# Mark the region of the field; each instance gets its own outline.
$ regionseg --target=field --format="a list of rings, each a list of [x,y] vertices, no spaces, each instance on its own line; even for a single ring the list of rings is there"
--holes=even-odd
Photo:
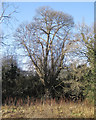
[[[94,105],[89,104],[89,102],[88,101],[80,102],[76,103],[67,101],[66,102],[61,99],[58,104],[55,100],[51,99],[53,100],[45,100],[47,101],[43,103],[39,100],[38,102],[38,99],[35,103],[31,102],[30,103],[29,105],[29,100],[27,104],[22,104],[22,100],[20,103],[20,99],[16,105],[15,106],[12,102],[10,105],[6,105],[6,104],[2,106],[2,118],[94,118]]]

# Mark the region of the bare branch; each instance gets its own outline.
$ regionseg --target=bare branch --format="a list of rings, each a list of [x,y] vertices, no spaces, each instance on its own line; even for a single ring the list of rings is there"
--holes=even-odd
[[[60,71],[61,71],[64,60],[64,57],[67,47],[65,43],[67,42],[65,41],[69,41],[68,38],[70,31],[74,24],[73,19],[70,15],[65,14],[62,12],[55,11],[49,8],[48,8],[44,7],[46,8],[41,8],[38,12],[38,16],[35,17],[33,22],[27,25],[21,25],[17,30],[15,36],[16,41],[20,42],[21,44],[23,40],[23,45],[27,51],[32,63],[35,67],[35,69],[41,79],[43,79],[43,83],[46,85],[47,85],[51,84],[53,80],[57,78]],[[57,63],[58,61],[58,65]],[[57,73],[58,71],[58,75]]]

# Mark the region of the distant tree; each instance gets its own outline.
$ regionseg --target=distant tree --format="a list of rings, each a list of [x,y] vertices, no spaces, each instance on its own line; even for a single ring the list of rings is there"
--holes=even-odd
[[[20,69],[18,67],[16,60],[12,58],[14,57],[11,56],[9,56],[5,59],[4,57],[2,64],[2,95],[4,100],[6,97],[11,97],[9,96],[14,97],[16,93],[17,81],[19,77],[20,73]]]
[[[94,49],[94,28],[92,25],[91,27],[86,25],[85,23],[81,23],[83,24],[79,25],[77,29],[78,29],[78,33],[76,34],[76,38],[78,41],[79,42],[82,44],[78,47],[82,49],[80,51],[83,56],[84,58],[84,56],[87,57],[87,61],[89,62],[91,68],[95,67],[94,66],[94,56],[95,58]]]
[[[24,48],[27,54],[30,58],[32,63],[34,66],[37,73],[38,74],[41,81],[46,88],[50,91],[50,89],[55,89],[54,86],[55,83],[56,85],[56,78],[57,78],[65,63],[64,63],[66,55],[66,53],[70,51],[71,50],[72,40],[70,40],[70,32],[74,24],[72,16],[69,15],[62,12],[56,11],[52,9],[49,7],[42,7],[38,9],[36,17],[34,17],[34,21],[32,23],[28,24],[21,24],[18,29],[17,29],[15,34],[14,37],[16,41],[17,42]]]
[[[94,45],[95,41],[94,31],[94,27],[92,25],[91,27],[86,25],[87,24],[83,23],[77,27],[77,31],[78,31],[75,37],[75,38],[78,42],[80,44],[79,47],[79,52],[78,52],[80,56],[82,56],[83,59],[84,57],[87,58],[87,62],[89,65],[87,66],[89,66],[86,71],[84,77],[85,77],[84,82],[86,90],[85,94],[87,93],[91,94],[89,96],[91,95],[90,99],[91,97],[93,100],[94,96],[94,92],[95,90],[94,86],[95,82],[96,70],[95,66],[96,62],[95,57],[96,59],[95,53],[95,49]]]

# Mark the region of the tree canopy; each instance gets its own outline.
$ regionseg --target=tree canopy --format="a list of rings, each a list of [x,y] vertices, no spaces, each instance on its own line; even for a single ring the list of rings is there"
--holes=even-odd
[[[72,41],[70,41],[70,32],[74,24],[72,16],[69,15],[62,12],[56,11],[55,11],[49,7],[42,7],[37,10],[37,14],[34,18],[33,22],[32,22],[28,24],[21,24],[17,30],[16,30],[15,36],[15,40],[19,42],[26,50],[26,51],[32,62],[38,75],[39,75],[40,79],[44,85],[49,86],[55,81],[58,76],[60,72],[64,65],[64,62],[66,55],[67,52],[70,51],[70,46]]]

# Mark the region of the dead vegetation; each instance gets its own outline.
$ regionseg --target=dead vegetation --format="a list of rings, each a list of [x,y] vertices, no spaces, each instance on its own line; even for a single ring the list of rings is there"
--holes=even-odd
[[[20,101],[19,99],[19,104],[16,104],[16,107],[15,105],[11,103],[10,105],[6,105],[6,104],[2,106],[2,118],[94,118],[94,106],[88,103],[88,101],[80,102],[77,103],[65,101],[61,99],[58,104],[55,100],[51,99],[52,100],[45,100],[47,101],[42,103],[41,101],[36,100],[36,101],[34,104],[31,100],[30,105],[29,103],[21,105]]]

